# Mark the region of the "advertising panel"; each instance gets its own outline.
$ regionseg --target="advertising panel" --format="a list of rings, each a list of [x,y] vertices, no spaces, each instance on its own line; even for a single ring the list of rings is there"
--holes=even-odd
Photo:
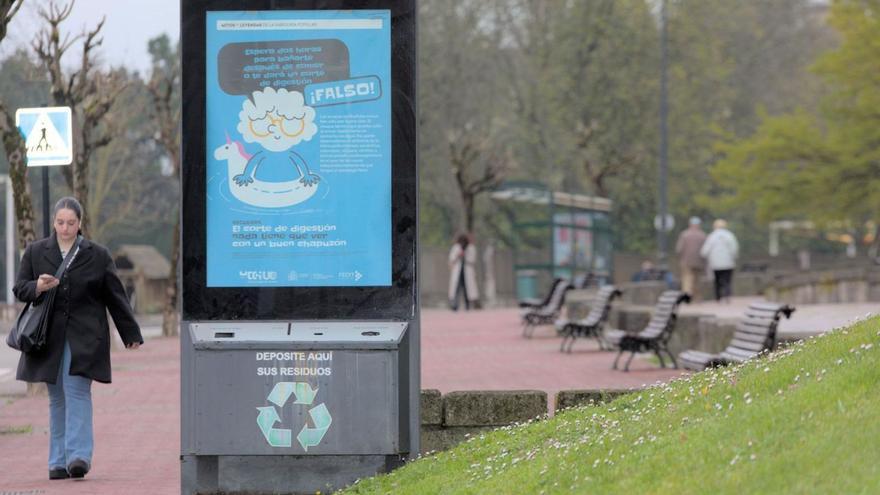
[[[390,10],[368,10],[208,12],[206,18],[206,258],[208,287],[283,287],[390,286],[391,282],[391,55]]]

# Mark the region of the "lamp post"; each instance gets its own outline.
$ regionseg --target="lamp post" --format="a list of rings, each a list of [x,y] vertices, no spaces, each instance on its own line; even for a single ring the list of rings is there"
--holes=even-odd
[[[667,231],[672,226],[667,225],[667,179],[668,157],[668,122],[667,67],[668,60],[667,39],[667,19],[666,0],[661,0],[660,9],[661,39],[661,64],[660,99],[660,134],[658,182],[658,211],[661,224],[657,230],[658,254],[658,263],[665,264],[667,260]]]

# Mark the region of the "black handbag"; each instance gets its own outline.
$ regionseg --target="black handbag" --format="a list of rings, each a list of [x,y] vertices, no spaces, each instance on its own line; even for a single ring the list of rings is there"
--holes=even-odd
[[[15,324],[7,336],[6,343],[12,348],[27,353],[38,353],[45,347],[48,329],[55,297],[56,287],[47,292],[40,302],[35,301],[27,303],[17,318]],[[81,236],[78,236],[75,244],[60,265],[55,275],[59,280],[78,252]]]

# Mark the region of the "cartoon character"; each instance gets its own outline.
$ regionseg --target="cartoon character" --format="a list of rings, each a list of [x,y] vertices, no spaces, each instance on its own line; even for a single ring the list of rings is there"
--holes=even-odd
[[[314,185],[307,185],[302,182],[299,177],[284,181],[263,181],[259,179],[253,179],[248,187],[237,186],[235,180],[236,174],[246,168],[253,156],[246,152],[242,143],[233,140],[227,135],[225,144],[214,150],[214,159],[227,161],[227,167],[228,187],[233,196],[244,203],[255,206],[273,208],[292,206],[305,201],[315,194],[318,188]]]
[[[260,144],[263,149],[253,154],[249,159],[243,171],[232,178],[237,187],[246,187],[258,180],[265,183],[286,182],[297,180],[307,187],[315,187],[321,178],[312,172],[304,159],[290,149],[301,142],[310,140],[317,132],[314,108],[305,105],[303,95],[296,91],[288,91],[283,88],[277,90],[271,87],[252,93],[252,99],[246,99],[239,114],[239,123],[237,128],[246,142]]]

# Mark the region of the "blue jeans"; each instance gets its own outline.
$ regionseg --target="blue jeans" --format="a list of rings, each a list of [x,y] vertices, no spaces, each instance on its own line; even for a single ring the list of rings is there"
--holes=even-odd
[[[71,356],[69,345],[65,340],[63,356],[55,384],[48,384],[50,407],[50,428],[49,469],[66,468],[69,463],[76,459],[85,460],[90,466],[93,452],[93,438],[91,388],[92,380],[84,377],[69,375]]]

